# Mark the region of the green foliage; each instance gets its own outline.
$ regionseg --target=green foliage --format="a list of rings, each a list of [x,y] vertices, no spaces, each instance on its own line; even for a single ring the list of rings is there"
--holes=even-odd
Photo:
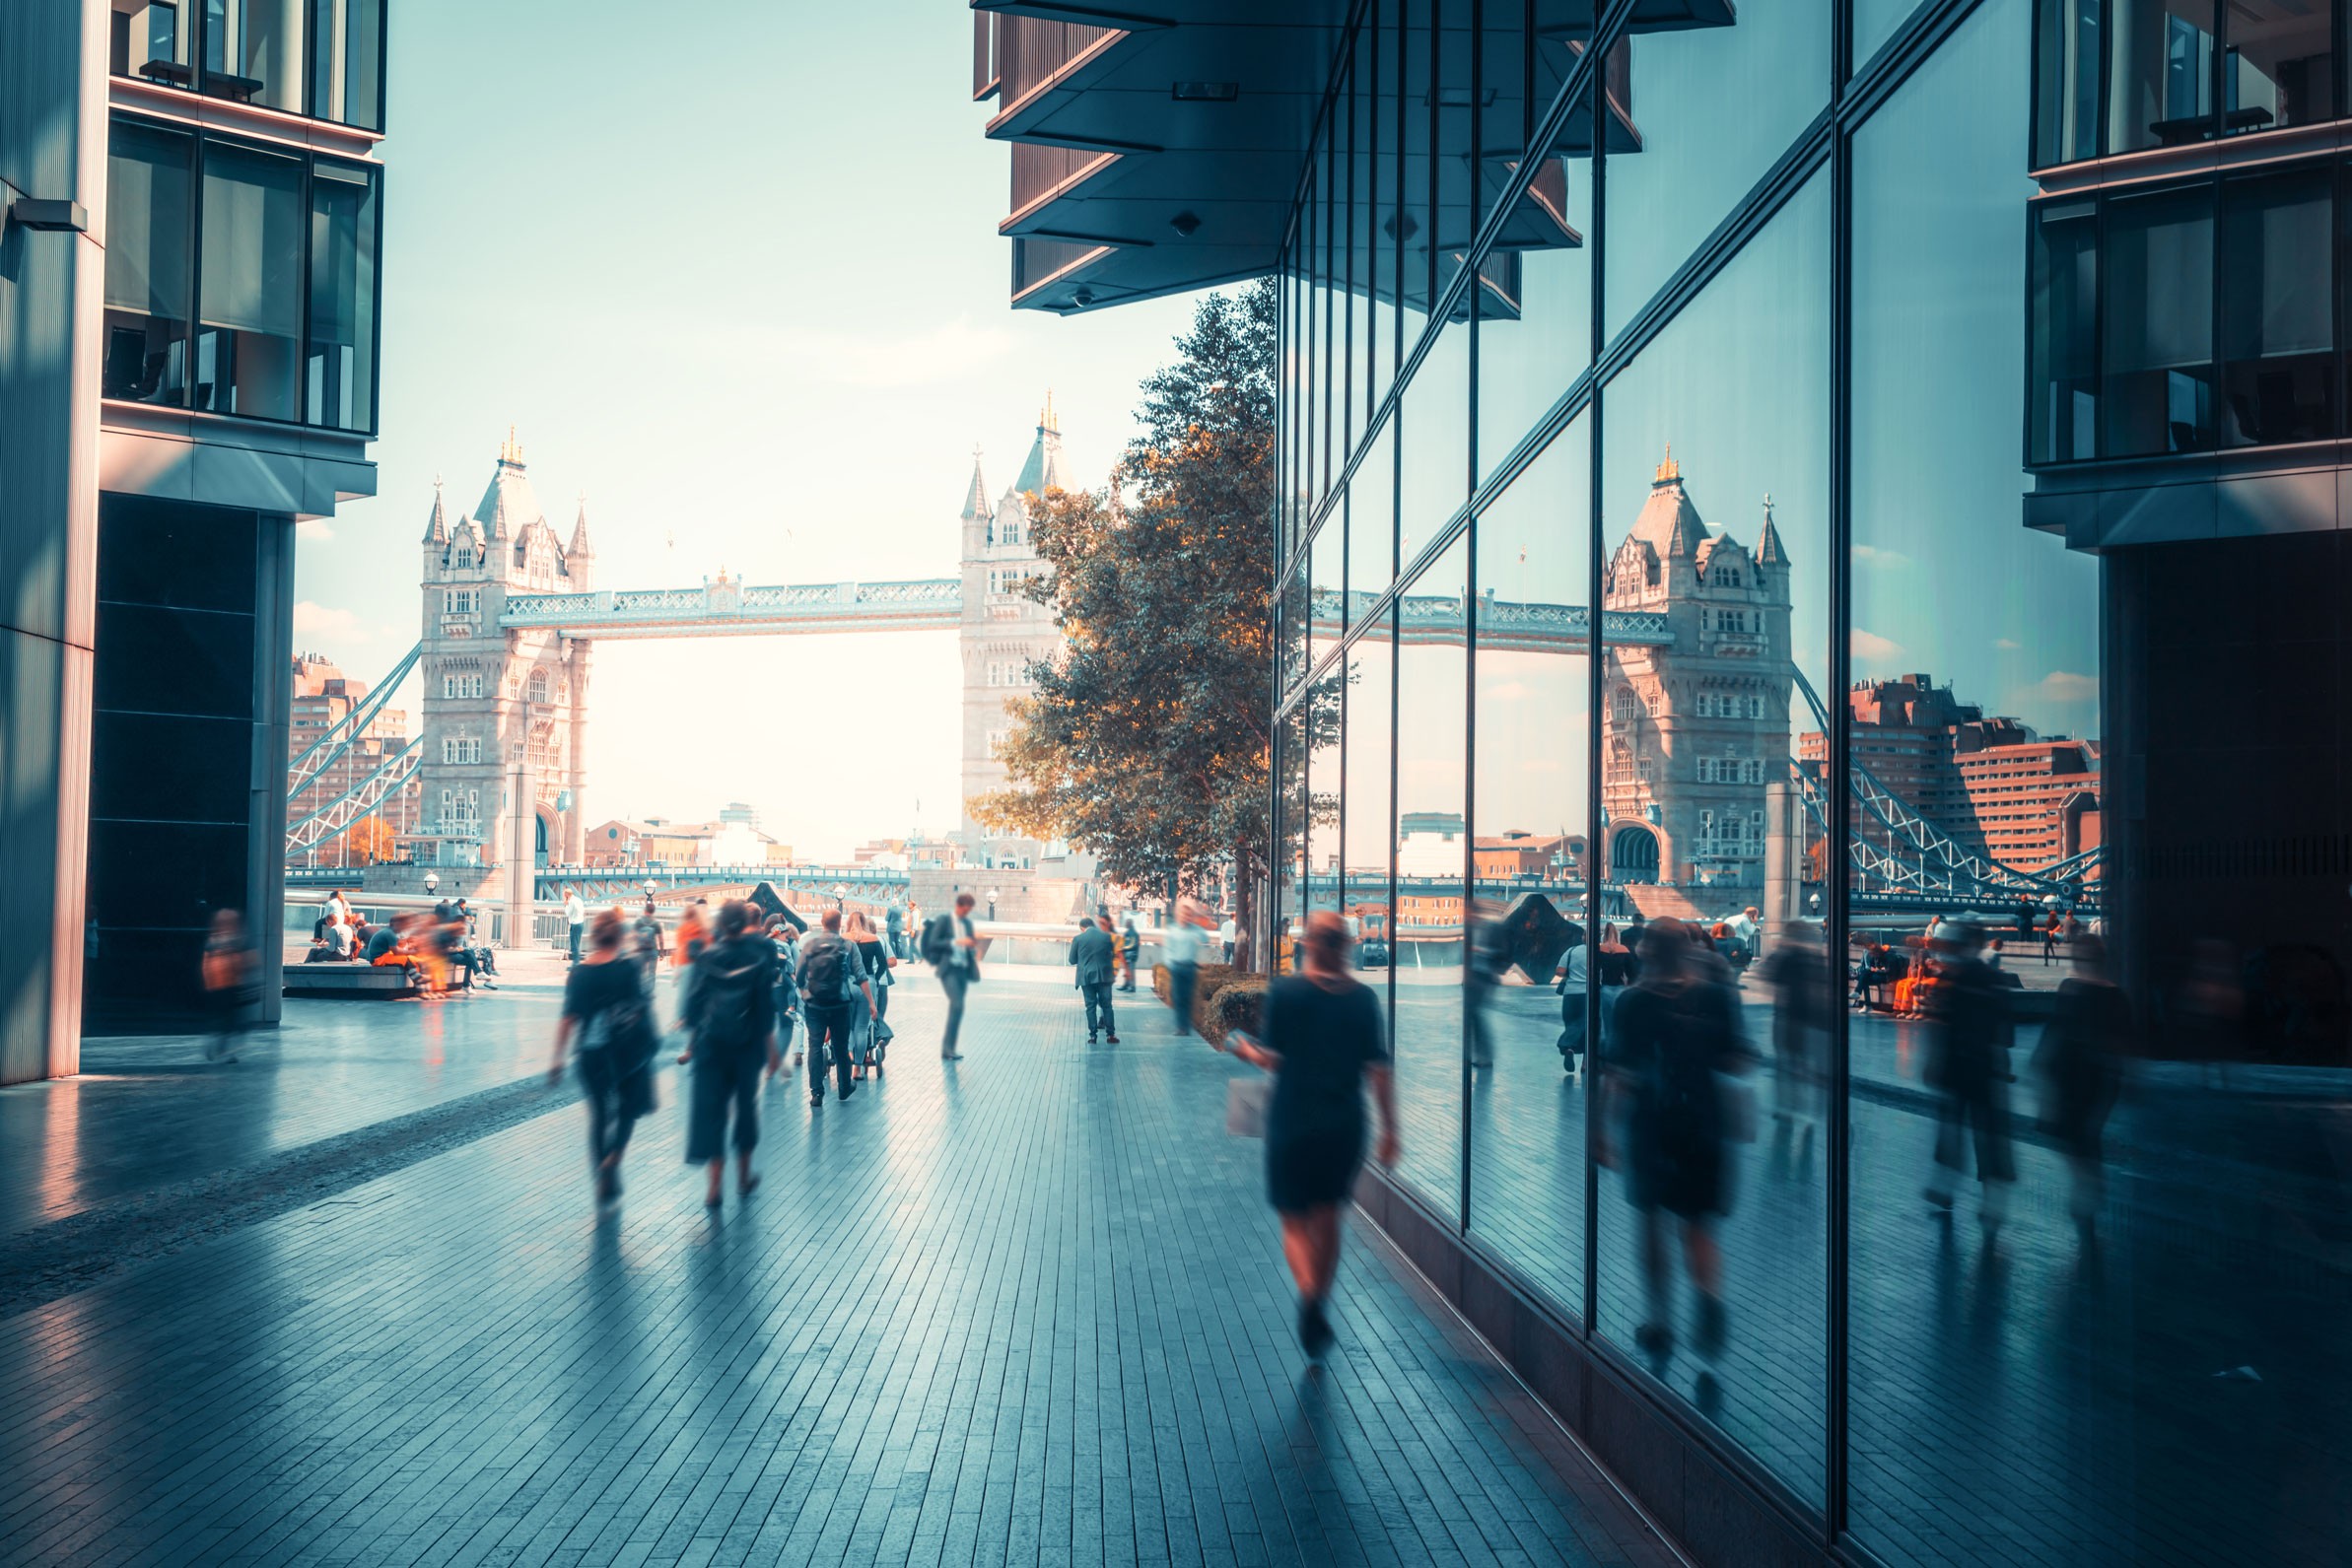
[[[1035,694],[1013,705],[1014,726],[1002,751],[1013,784],[975,803],[981,821],[1034,838],[1063,838],[1097,857],[1108,879],[1139,888],[1202,888],[1215,865],[1232,862],[1246,891],[1264,880],[1270,829],[1271,675],[1274,661],[1276,291],[1271,283],[1209,297],[1176,344],[1177,360],[1142,382],[1141,428],[1103,492],[1050,492],[1032,505],[1032,541],[1047,569],[1028,585],[1034,598],[1053,607],[1069,645],[1063,657],[1030,667]]]

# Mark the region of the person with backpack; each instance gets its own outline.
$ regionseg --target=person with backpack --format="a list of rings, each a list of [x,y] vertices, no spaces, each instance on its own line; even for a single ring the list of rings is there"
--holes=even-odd
[[[863,1017],[853,1007],[852,1018],[856,1066],[854,1076],[862,1077],[868,1068],[879,1074],[893,1032],[887,1022],[892,957],[863,910],[847,915],[842,932],[857,957],[858,971],[865,977],[873,1005],[870,1016]]]
[[[624,949],[627,925],[618,908],[600,912],[590,928],[588,956],[568,972],[548,1081],[561,1081],[568,1046],[574,1046],[581,1085],[589,1116],[589,1149],[597,1201],[608,1205],[620,1196],[619,1167],[637,1121],[656,1107],[652,1063],[657,1042],[645,970]]]
[[[1136,971],[1141,948],[1141,936],[1136,924],[1134,914],[1130,913],[1125,918],[1119,940],[1121,975],[1120,990],[1131,993],[1136,990]]]
[[[746,901],[728,900],[721,907],[690,973],[680,1022],[692,1032],[692,1046],[678,1057],[695,1065],[686,1161],[708,1165],[707,1208],[720,1206],[730,1108],[733,1122],[732,1145],[738,1158],[738,1195],[747,1196],[760,1185],[750,1163],[759,1138],[758,1096],[763,1068],[771,1070],[781,1061],[775,1044],[774,944],[753,926],[754,911]]]
[[[794,1033],[799,1010],[797,980],[797,930],[780,915],[767,921],[767,934],[774,947],[776,958],[775,984],[779,1056],[787,1059],[787,1066],[797,1067],[799,1056],[794,1046]]]
[[[977,900],[970,892],[956,893],[953,914],[936,917],[923,928],[922,957],[934,966],[949,1003],[942,1038],[941,1059],[949,1061],[962,1059],[957,1046],[968,988],[981,980],[976,933],[971,916]]]
[[[1659,1358],[1672,1352],[1665,1237],[1667,1215],[1679,1221],[1687,1265],[1699,1298],[1697,1344],[1702,1356],[1715,1356],[1727,1335],[1721,1255],[1711,1227],[1730,1207],[1732,1173],[1728,1142],[1753,1131],[1734,1125],[1733,1095],[1725,1080],[1752,1072],[1757,1059],[1744,1035],[1727,966],[1680,920],[1662,918],[1644,928],[1638,982],[1616,1002],[1605,1046],[1612,1098],[1623,1103],[1624,1158],[1629,1199],[1638,1216],[1647,1311],[1634,1338],[1641,1348]]]
[[[810,1106],[815,1109],[825,1102],[825,1068],[829,1058],[836,1070],[838,1097],[845,1101],[857,1090],[852,1071],[852,1012],[862,1001],[870,1016],[875,1005],[858,951],[841,935],[842,916],[838,909],[823,913],[820,931],[801,945],[798,961],[798,979],[807,1038]]]

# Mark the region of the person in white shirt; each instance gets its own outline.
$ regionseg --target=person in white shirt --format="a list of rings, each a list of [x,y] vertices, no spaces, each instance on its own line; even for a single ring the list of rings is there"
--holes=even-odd
[[[1236,923],[1232,918],[1226,917],[1218,927],[1218,936],[1223,948],[1225,962],[1232,963],[1237,931]]]
[[[1190,900],[1179,903],[1175,923],[1168,928],[1163,938],[1163,957],[1170,974],[1170,1007],[1175,1016],[1176,1032],[1181,1037],[1189,1034],[1192,1019],[1200,954],[1205,939],[1201,930],[1202,919]]]
[[[572,886],[566,891],[565,914],[569,931],[569,962],[576,964],[580,962],[587,911],[577,886]]]

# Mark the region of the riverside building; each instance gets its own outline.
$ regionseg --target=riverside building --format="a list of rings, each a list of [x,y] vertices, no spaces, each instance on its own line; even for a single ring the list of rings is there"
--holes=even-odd
[[[1392,963],[1364,974],[1389,1010],[1405,1125],[1402,1162],[1365,1180],[1363,1206],[1701,1563],[2333,1562],[2342,1560],[2351,1352],[2323,1329],[2352,1275],[2289,1237],[2338,1228],[2346,1177],[2326,1111],[2352,1069],[2345,679],[2347,181],[2342,8],[2139,0],[1172,0],[1145,19],[980,0],[973,90],[1010,155],[1011,305],[1077,317],[1128,301],[1272,277],[1280,295],[1275,792],[1274,920],[1335,907],[1395,935]],[[1617,1103],[1562,1074],[1548,929],[1584,942],[1636,918],[1731,919],[1754,904],[1764,931],[1740,994],[1766,1118],[1715,1218],[1730,1330],[1713,1344],[1678,1257],[1663,1295],[1647,1290]],[[2082,1189],[2041,1126],[2040,1044],[2059,970],[2023,977],[2001,1104],[2019,1181],[1945,1212],[1922,1201],[1936,1132],[1924,1028],[1847,1006],[1854,938],[1916,939],[1936,917],[2028,904],[2103,933],[2135,1021],[2116,1045],[2127,1088]],[[1842,697],[1928,670],[2014,727],[1965,737],[1882,734]],[[1401,899],[1508,921],[1519,981],[1465,987],[1465,927],[1403,920]],[[1555,835],[1569,860],[1540,878],[1487,848],[1510,832]],[[1450,885],[1408,821],[1459,821]],[[2276,1096],[2204,1087],[2221,1061],[2260,1063]]]

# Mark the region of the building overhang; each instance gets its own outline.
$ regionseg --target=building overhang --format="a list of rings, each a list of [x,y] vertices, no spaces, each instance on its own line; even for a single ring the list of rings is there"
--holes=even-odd
[[[332,516],[341,502],[376,496],[378,475],[364,435],[107,399],[101,404],[100,490],[280,513],[302,518]]]

